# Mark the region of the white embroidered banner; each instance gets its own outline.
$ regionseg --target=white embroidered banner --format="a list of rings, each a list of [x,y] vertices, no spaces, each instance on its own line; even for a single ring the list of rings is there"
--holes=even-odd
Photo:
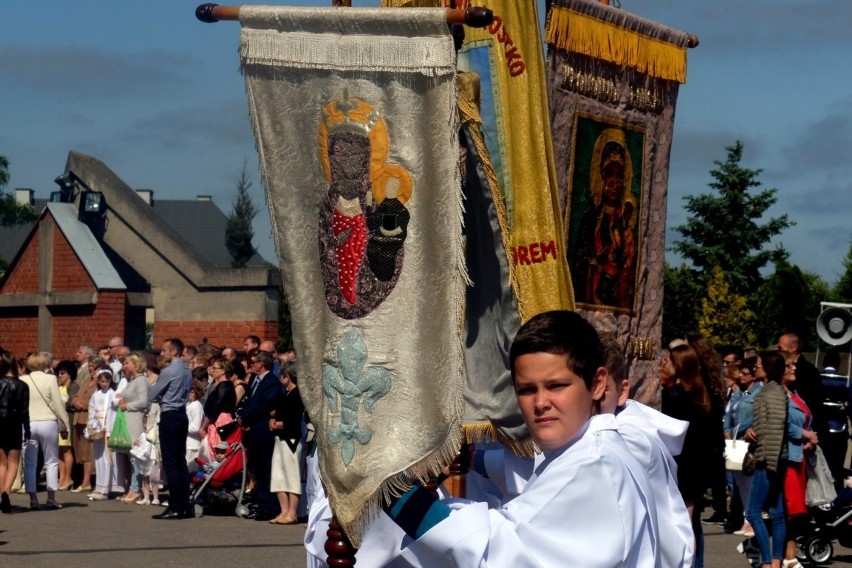
[[[242,6],[241,60],[285,289],[290,304],[302,396],[317,431],[320,467],[333,512],[354,543],[378,506],[384,490],[397,490],[408,482],[404,472],[420,477],[450,462],[459,445],[463,402],[463,362],[460,326],[465,280],[461,239],[461,212],[454,46],[441,9],[312,9]]]

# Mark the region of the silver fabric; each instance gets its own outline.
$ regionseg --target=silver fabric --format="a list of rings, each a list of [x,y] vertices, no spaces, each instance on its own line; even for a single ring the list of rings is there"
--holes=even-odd
[[[449,463],[460,444],[464,377],[463,350],[460,327],[465,280],[461,235],[461,206],[455,80],[455,50],[441,9],[311,9],[243,6],[241,10],[241,61],[278,256],[291,311],[302,399],[316,428],[320,471],[335,515],[356,546],[365,524],[377,513],[383,493],[403,490],[409,481]],[[331,191],[319,154],[329,151],[318,144],[321,121],[330,102],[353,99],[367,102],[387,128],[388,163],[409,172],[414,185],[404,205],[409,215],[402,259],[385,296],[366,313],[341,317],[329,308],[324,283],[331,286],[319,245],[321,210]]]

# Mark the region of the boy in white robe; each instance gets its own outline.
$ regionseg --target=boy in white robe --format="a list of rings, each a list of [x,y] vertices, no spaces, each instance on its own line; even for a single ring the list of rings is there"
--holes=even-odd
[[[613,415],[598,415],[606,384],[601,345],[596,331],[575,312],[555,311],[536,315],[521,327],[510,351],[511,369],[519,405],[530,433],[543,452],[537,458],[535,471],[521,494],[498,510],[489,510],[485,504],[469,504],[454,510],[417,485],[385,507],[388,514],[415,541],[401,551],[401,557],[419,566],[512,568],[581,566],[588,567],[642,567],[661,566],[658,529],[653,492],[645,472],[617,432],[618,425]]]
[[[623,352],[613,336],[604,333],[601,338],[604,349],[605,367],[607,371],[607,385],[601,405],[601,412],[615,414],[619,432],[633,455],[648,473],[654,493],[659,526],[666,531],[659,543],[662,566],[669,567],[691,567],[694,554],[694,536],[689,515],[677,484],[677,467],[673,456],[680,454],[688,426],[687,422],[672,418],[636,401],[628,400],[629,388]]]

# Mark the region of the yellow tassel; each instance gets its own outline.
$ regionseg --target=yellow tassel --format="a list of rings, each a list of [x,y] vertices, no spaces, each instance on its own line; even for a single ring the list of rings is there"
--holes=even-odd
[[[551,12],[546,32],[546,42],[566,51],[577,53],[607,61],[625,67],[629,67],[653,77],[685,83],[687,66],[686,47],[682,47],[632,31],[562,7],[554,7]]]

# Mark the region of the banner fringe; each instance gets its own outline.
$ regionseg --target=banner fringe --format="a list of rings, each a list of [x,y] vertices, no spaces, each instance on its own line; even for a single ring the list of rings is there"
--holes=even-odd
[[[423,459],[406,470],[386,479],[367,501],[357,516],[350,521],[346,522],[337,517],[338,523],[355,548],[360,547],[362,536],[382,510],[384,504],[389,504],[395,498],[399,497],[414,486],[415,482],[423,484],[439,475],[443,469],[453,462],[461,447],[464,436],[461,428],[456,426],[450,429],[449,436],[443,445]]]
[[[252,30],[251,37],[244,36],[241,45],[241,65],[285,66],[291,68],[345,71],[352,70],[376,72],[403,72],[418,73],[428,77],[443,76],[455,70],[455,56],[448,54],[444,46],[448,40],[444,38],[428,38],[434,47],[414,50],[410,47],[418,43],[416,39],[391,35],[368,43],[335,36],[333,42],[328,38],[295,33],[283,35],[271,30]]]
[[[687,66],[686,48],[623,28],[611,23],[602,21],[592,16],[576,12],[567,8],[554,6],[549,17],[546,32],[546,42],[564,50],[589,56],[634,69],[650,76],[685,83]]]
[[[507,448],[516,456],[532,458],[539,449],[531,437],[520,441],[516,441],[509,438],[490,422],[479,422],[477,423],[467,423],[462,426],[465,439],[465,443],[470,444],[489,442],[497,442]]]

